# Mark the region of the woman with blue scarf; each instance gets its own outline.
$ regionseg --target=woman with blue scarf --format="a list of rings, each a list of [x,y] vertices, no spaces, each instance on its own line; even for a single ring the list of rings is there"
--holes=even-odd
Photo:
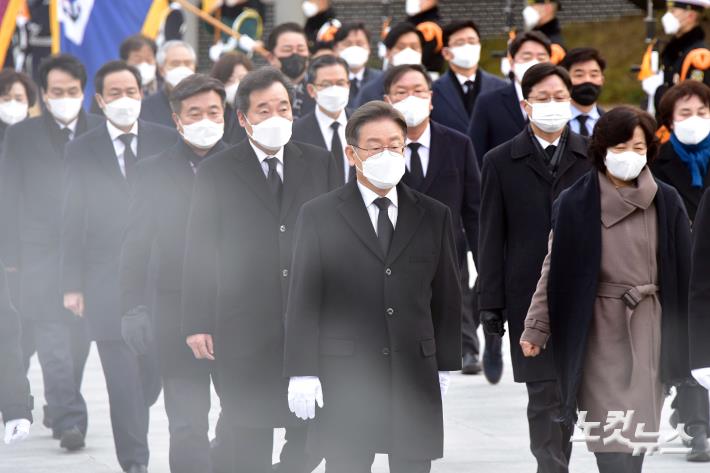
[[[676,188],[683,200],[690,219],[694,220],[696,212],[704,190],[710,183],[708,172],[710,160],[710,87],[698,81],[686,80],[669,89],[664,95],[659,107],[659,122],[672,132],[670,140],[662,146],[658,158],[651,166],[652,171],[657,178]]]

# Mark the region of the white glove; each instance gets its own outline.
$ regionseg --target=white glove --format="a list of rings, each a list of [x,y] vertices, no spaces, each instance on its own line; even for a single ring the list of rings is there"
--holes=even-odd
[[[245,34],[241,34],[240,39],[239,37],[238,44],[239,48],[248,53],[252,53],[257,42],[252,38]]]
[[[710,392],[710,366],[705,368],[701,368],[692,370],[691,373],[698,383]]]
[[[317,402],[319,408],[323,408],[324,404],[321,384],[319,378],[311,376],[305,376],[303,377],[291,377],[288,389],[288,402],[290,411],[296,415],[300,419],[306,420],[315,418],[315,407]]]
[[[27,438],[29,435],[31,423],[28,419],[16,419],[5,422],[5,430],[4,443],[8,445],[19,442]]]
[[[660,72],[647,78],[642,81],[642,88],[646,94],[650,96],[654,96],[658,87],[662,85],[664,80],[664,73]]]
[[[443,399],[447,393],[450,385],[451,376],[449,371],[440,371],[438,372],[441,397]]]

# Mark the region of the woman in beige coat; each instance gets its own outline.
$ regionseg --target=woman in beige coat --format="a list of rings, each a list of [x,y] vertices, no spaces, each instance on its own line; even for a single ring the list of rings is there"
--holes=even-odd
[[[600,473],[635,473],[641,471],[643,455],[632,455],[637,442],[656,441],[638,435],[637,428],[644,423],[643,432],[659,432],[665,385],[689,373],[687,353],[676,348],[687,346],[687,290],[689,247],[689,223],[682,204],[675,190],[655,180],[646,164],[655,157],[658,147],[654,136],[655,122],[647,113],[630,107],[620,107],[604,115],[596,126],[589,153],[596,168],[559,197],[554,206],[549,249],[525,324],[520,343],[525,356],[537,356],[551,336],[554,340],[554,357],[563,397],[565,422],[574,422],[575,409],[584,414],[586,422],[598,423],[587,440],[588,449],[595,453]],[[622,412],[630,422],[606,430],[614,412]]]

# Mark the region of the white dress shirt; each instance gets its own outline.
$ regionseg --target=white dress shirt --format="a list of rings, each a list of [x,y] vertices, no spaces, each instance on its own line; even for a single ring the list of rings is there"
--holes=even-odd
[[[406,166],[408,170],[410,170],[411,156],[411,149],[407,145],[413,142],[421,144],[418,150],[418,152],[420,159],[424,178],[426,176],[430,157],[431,135],[430,123],[429,123],[422,134],[417,140],[413,141],[408,138],[405,141],[405,148],[404,153]]]
[[[554,141],[551,143],[545,140],[537,135],[534,135],[540,144],[543,150],[545,150],[549,145],[559,146],[560,138],[562,137],[559,137]]]
[[[249,142],[257,157],[261,166],[265,176],[268,177],[269,167],[268,163],[266,161],[267,158],[276,157],[278,161],[277,166],[277,171],[283,183],[283,174],[284,152],[284,147],[280,148],[278,152],[272,155],[266,153],[260,149],[250,140]]]
[[[516,80],[514,83],[515,88],[517,96],[519,102],[521,102],[525,100],[523,96],[521,84]],[[528,120],[528,116],[523,105],[520,105],[521,111],[526,121]]]
[[[365,68],[364,66],[361,70],[356,73],[350,72],[349,75],[349,79],[352,83],[355,79],[358,81],[358,85],[361,87],[364,79]]]
[[[377,234],[377,222],[379,214],[379,207],[373,202],[380,197],[378,194],[364,186],[363,184],[358,181],[357,185],[359,189],[366,207],[367,211],[376,234]],[[388,209],[388,216],[393,226],[395,229],[398,215],[398,197],[396,187],[393,187],[385,196],[392,202]]]
[[[465,93],[469,92],[466,90],[467,86],[465,85],[467,81],[470,81],[475,83],[476,78],[476,74],[475,73],[471,76],[467,76],[457,73],[455,73],[455,75],[462,88],[464,92]]]
[[[126,176],[126,169],[124,156],[125,148],[124,142],[118,138],[126,133],[114,126],[108,119],[106,122],[108,132],[111,139],[121,172],[125,178]],[[134,135],[134,136],[131,142],[131,149],[136,157],[138,156],[137,151],[137,144],[138,122],[135,122],[128,134]]]
[[[590,112],[586,114],[588,118],[586,122],[586,127],[588,131],[589,136],[592,136],[594,127],[596,123],[600,118],[600,114],[598,109],[596,105],[595,105]],[[580,134],[580,123],[577,119],[577,117],[584,114],[584,113],[577,108],[572,104],[570,105],[573,118],[569,121],[570,129],[574,132]]]
[[[337,121],[340,125],[338,129],[338,133],[342,147],[343,165],[345,180],[347,182],[349,174],[350,165],[345,154],[346,141],[345,134],[345,128],[347,124],[347,118],[344,110],[342,110],[337,119],[333,119],[327,115],[317,106],[315,108],[315,116],[328,151],[332,151],[331,148],[333,136],[333,130],[331,127],[332,123]]]
[[[73,140],[76,134],[76,130],[78,123],[78,117],[68,124],[65,124],[60,122],[55,119],[56,124],[59,126],[60,130],[69,129],[69,141]]]

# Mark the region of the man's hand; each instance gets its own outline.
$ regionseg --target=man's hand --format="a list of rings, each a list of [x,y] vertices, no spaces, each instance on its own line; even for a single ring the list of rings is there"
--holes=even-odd
[[[5,428],[4,443],[8,445],[19,442],[25,439],[29,436],[31,423],[28,419],[15,419],[5,422]]]
[[[521,340],[520,345],[523,353],[525,357],[535,357],[539,355],[541,351],[541,347],[540,347],[529,342]]]
[[[122,338],[132,351],[138,356],[146,354],[149,346],[153,344],[152,326],[149,313],[146,306],[137,306],[123,316],[121,322],[121,330]]]
[[[448,391],[450,385],[451,377],[449,371],[439,371],[438,373],[440,389],[441,396],[442,400],[446,395]]]
[[[82,317],[84,312],[84,301],[83,294],[79,292],[73,292],[64,294],[64,307],[72,312],[76,316]]]
[[[212,336],[209,334],[195,334],[187,337],[186,342],[191,349],[196,359],[205,359],[213,361],[215,360],[214,353],[214,349]]]
[[[706,367],[708,368],[703,368],[695,369],[691,371],[692,375],[701,386],[703,386],[706,390],[710,391],[710,367]]]
[[[482,310],[480,313],[480,322],[483,327],[485,333],[489,335],[497,335],[501,337],[505,334],[504,321],[501,310]]]
[[[324,405],[321,383],[318,377],[307,376],[301,377],[291,377],[288,388],[288,402],[290,411],[296,415],[299,419],[307,420],[315,418],[315,409],[316,403],[321,409]]]

